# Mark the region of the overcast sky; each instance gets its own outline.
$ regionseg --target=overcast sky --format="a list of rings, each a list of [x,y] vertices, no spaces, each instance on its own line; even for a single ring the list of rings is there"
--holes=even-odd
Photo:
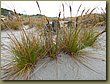
[[[75,16],[78,8],[81,3],[82,5],[82,6],[79,13],[80,15],[82,11],[84,8],[87,10],[90,8],[91,8],[91,11],[94,7],[98,7],[97,8],[94,12],[100,13],[101,9],[101,7],[105,10],[106,5],[106,1],[38,1],[41,9],[42,13],[43,14],[50,17],[57,17],[60,10],[62,11],[62,3],[64,3],[65,7],[65,15],[66,17],[70,16],[69,7],[68,8],[69,4],[72,6],[72,15]],[[37,5],[35,1],[1,1],[1,8],[5,8],[11,10],[13,10],[15,8],[18,13],[28,14],[30,15],[35,14],[39,14],[39,11]]]

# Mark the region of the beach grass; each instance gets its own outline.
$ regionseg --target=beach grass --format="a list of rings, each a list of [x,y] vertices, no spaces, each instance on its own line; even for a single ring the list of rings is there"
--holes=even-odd
[[[34,33],[27,32],[24,30],[22,30],[20,36],[20,40],[18,40],[17,36],[16,38],[14,34],[13,33],[11,37],[9,34],[8,34],[11,41],[10,49],[13,57],[12,57],[13,59],[11,63],[4,66],[3,69],[6,69],[7,73],[6,77],[9,77],[10,80],[12,80],[16,77],[20,77],[18,76],[22,74],[22,76],[19,76],[23,79],[26,80],[30,78],[31,77],[29,77],[38,61],[46,56],[46,52],[41,41],[34,35],[32,34]]]

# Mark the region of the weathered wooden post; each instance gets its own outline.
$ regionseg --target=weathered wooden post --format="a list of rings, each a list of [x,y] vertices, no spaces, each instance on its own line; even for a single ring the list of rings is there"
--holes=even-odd
[[[55,33],[56,31],[56,30],[60,28],[60,22],[56,20],[55,22],[55,20],[53,21],[52,22],[52,28]]]

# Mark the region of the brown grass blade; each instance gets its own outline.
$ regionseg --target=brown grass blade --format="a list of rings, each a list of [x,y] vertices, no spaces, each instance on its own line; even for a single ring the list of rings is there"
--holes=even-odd
[[[59,21],[61,15],[61,11],[59,11],[58,20]]]
[[[64,12],[65,8],[64,10],[64,4],[62,2],[63,12],[63,20],[65,17],[65,12],[64,14],[65,10]]]
[[[41,11],[40,6],[37,0],[36,3],[39,9],[41,15]]]
[[[96,8],[93,8],[89,14],[92,14],[93,12]]]
[[[79,7],[80,8],[78,8],[76,16],[77,16],[80,9],[82,5],[81,3]]]
[[[90,9],[89,9],[85,12],[85,16],[89,11]]]
[[[85,10],[84,8],[81,14],[81,18],[82,16],[85,11]]]
[[[78,21],[78,17],[76,17],[76,26],[75,27],[77,28]]]
[[[91,15],[96,8],[93,8],[88,15],[87,19],[90,15]]]
[[[71,18],[72,16],[72,9],[71,5],[69,5],[70,13]]]

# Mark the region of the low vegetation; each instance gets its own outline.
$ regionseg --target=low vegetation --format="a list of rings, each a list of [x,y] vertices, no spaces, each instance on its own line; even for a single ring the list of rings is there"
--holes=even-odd
[[[12,29],[19,29],[20,26],[24,26],[21,24],[29,25],[29,27],[35,27],[42,28],[43,30],[43,35],[41,35],[39,39],[39,36],[34,35],[34,33],[25,31],[22,27],[21,29],[20,40],[18,40],[12,33],[12,37],[10,34],[9,37],[11,39],[11,43],[10,48],[13,58],[12,62],[11,63],[4,66],[3,69],[6,70],[5,76],[3,78],[12,80],[17,78],[18,79],[26,79],[24,80],[30,79],[30,75],[33,71],[35,67],[35,66],[38,62],[39,61],[46,56],[47,56],[53,59],[57,59],[58,54],[61,52],[68,52],[66,53],[73,57],[77,54],[80,53],[81,50],[86,48],[92,46],[99,36],[105,32],[106,32],[106,28],[104,31],[100,32],[96,32],[94,29],[97,23],[105,21],[106,19],[101,17],[100,15],[100,20],[95,20],[91,22],[94,18],[88,18],[90,19],[90,24],[86,22],[88,22],[89,20],[86,18],[91,16],[94,9],[89,13],[85,12],[89,15],[85,16],[83,16],[83,12],[86,10],[82,11],[80,18],[76,17],[75,25],[73,26],[70,26],[70,28],[66,27],[62,28],[56,28],[56,32],[52,33],[54,32],[50,30],[47,31],[45,28],[46,26],[48,30],[50,28],[45,25],[45,24],[49,22],[49,21],[48,17],[40,18],[40,19],[36,21],[36,19],[32,18],[28,18],[28,21],[23,23],[20,22],[21,19],[13,19],[9,21],[9,19],[7,22],[1,21],[5,24],[1,26],[4,26],[8,27]],[[72,22],[72,15],[71,17],[72,10],[71,6],[69,6],[70,10],[70,18]],[[36,2],[40,12],[41,13],[40,7],[38,2]],[[59,21],[60,16],[61,12],[60,11],[57,20]],[[80,5],[78,10],[79,11],[81,6]],[[85,18],[87,19],[82,19]],[[72,25],[72,23],[70,24]],[[3,28],[5,27],[1,27]],[[63,6],[64,8],[64,5]]]
[[[4,67],[7,72],[6,77],[7,78],[9,78],[11,80],[15,79],[14,78],[22,76],[23,80],[24,78],[25,80],[31,78],[29,77],[38,61],[46,56],[46,52],[44,47],[43,44],[40,43],[42,43],[40,39],[39,41],[39,38],[32,34],[34,33],[30,32],[26,32],[23,30],[22,29],[21,34],[20,38],[22,39],[18,40],[13,34],[12,32],[12,36],[9,35],[10,40],[11,38],[11,43],[10,48],[13,58],[12,62],[9,64],[5,66]]]

